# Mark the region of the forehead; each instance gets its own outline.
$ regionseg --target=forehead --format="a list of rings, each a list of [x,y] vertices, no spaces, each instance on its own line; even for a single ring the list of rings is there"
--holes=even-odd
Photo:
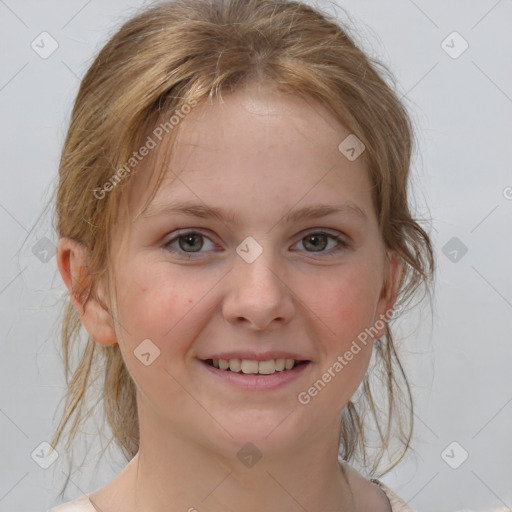
[[[271,161],[274,165],[279,157],[291,164],[304,158],[317,160],[324,156],[326,148],[332,154],[339,144],[339,139],[347,130],[344,126],[337,122],[331,113],[321,105],[313,101],[277,91],[268,87],[256,85],[238,90],[234,93],[217,100],[213,105],[200,105],[189,114],[180,127],[178,141],[180,151],[175,152],[173,163],[177,169],[186,167],[186,160],[198,155],[198,149],[205,157],[208,153],[224,166],[227,162],[244,163],[249,158],[263,164]]]
[[[172,196],[200,201],[219,203],[219,199],[254,195],[256,189],[269,191],[282,200],[287,193],[291,201],[300,199],[300,195],[313,185],[316,191],[329,192],[333,201],[341,189],[333,190],[342,183],[347,196],[361,195],[360,200],[366,200],[363,196],[370,186],[362,157],[351,163],[337,147],[351,133],[333,115],[330,111],[317,102],[277,91],[268,87],[252,86],[218,98],[212,104],[202,103],[193,108],[176,127],[173,147],[164,138],[143,163],[134,177],[129,196],[129,209],[135,219],[142,211],[159,171],[165,170],[165,178],[150,204],[167,202]]]

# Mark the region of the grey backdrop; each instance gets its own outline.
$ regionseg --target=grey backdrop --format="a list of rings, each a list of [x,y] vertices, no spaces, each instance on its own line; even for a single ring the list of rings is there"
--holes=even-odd
[[[413,193],[416,215],[433,220],[423,225],[432,235],[439,264],[433,312],[426,302],[420,310],[396,323],[416,400],[414,451],[383,480],[415,509],[423,511],[487,510],[495,506],[512,506],[512,266],[512,169],[510,151],[512,144],[512,0],[349,0],[337,3],[348,11],[356,39],[373,55],[391,67],[418,130],[419,152],[414,161]],[[26,235],[39,218],[53,188],[70,110],[79,82],[96,52],[122,21],[145,3],[139,0],[88,0],[49,1],[0,0],[1,64],[0,68],[1,146],[0,217],[0,321],[1,343],[0,374],[0,511],[44,511],[55,504],[67,468],[63,454],[45,470],[52,461],[41,456],[57,425],[56,407],[61,408],[64,386],[57,321],[64,288],[56,273],[55,238],[48,221],[41,222],[22,247]],[[86,459],[83,469],[73,468],[64,501],[93,490],[109,481],[124,467],[120,453],[112,451],[95,466],[100,446],[93,423],[80,437]],[[327,10],[344,14],[326,1]]]

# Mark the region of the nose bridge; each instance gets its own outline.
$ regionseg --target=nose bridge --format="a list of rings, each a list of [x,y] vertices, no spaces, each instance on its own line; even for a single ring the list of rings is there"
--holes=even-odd
[[[244,281],[248,280],[253,284],[262,284],[268,280],[279,280],[275,269],[276,263],[275,254],[270,243],[270,238],[262,239],[258,241],[253,236],[247,236],[239,245],[236,250],[238,256],[235,266],[235,270],[243,276]]]
[[[232,269],[232,279],[229,293],[224,304],[224,315],[232,321],[243,319],[247,320],[253,325],[262,328],[271,323],[274,319],[287,320],[291,317],[293,310],[288,288],[282,280],[283,271],[278,269],[280,265],[268,238],[260,242],[252,237],[247,237],[236,249],[237,254]]]

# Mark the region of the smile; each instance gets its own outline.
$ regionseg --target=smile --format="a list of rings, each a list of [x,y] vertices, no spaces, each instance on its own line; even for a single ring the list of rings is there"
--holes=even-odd
[[[206,360],[207,363],[218,369],[237,373],[250,374],[261,374],[268,375],[277,372],[285,371],[293,369],[300,362],[293,359],[287,359],[282,358],[278,359],[272,359],[264,361],[251,360],[247,359],[231,359],[227,360],[223,359],[210,359]]]
[[[311,361],[297,361],[293,359],[281,359],[261,361],[240,359],[231,359],[227,360],[217,359],[207,359],[205,360],[199,360],[203,368],[219,382],[231,387],[233,386],[243,390],[258,391],[274,390],[280,388],[304,375],[311,365]]]

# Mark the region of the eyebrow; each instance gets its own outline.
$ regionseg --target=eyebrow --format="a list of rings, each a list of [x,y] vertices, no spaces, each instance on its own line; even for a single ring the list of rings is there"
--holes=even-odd
[[[234,210],[208,206],[203,204],[186,201],[157,207],[149,208],[146,212],[142,214],[142,218],[147,218],[165,214],[179,214],[202,218],[214,218],[226,223],[239,224],[238,215]],[[296,210],[294,210],[283,216],[285,222],[296,222],[306,219],[310,219],[321,218],[335,213],[352,215],[366,222],[367,217],[364,211],[358,206],[351,202],[341,204],[327,204],[306,206]]]

